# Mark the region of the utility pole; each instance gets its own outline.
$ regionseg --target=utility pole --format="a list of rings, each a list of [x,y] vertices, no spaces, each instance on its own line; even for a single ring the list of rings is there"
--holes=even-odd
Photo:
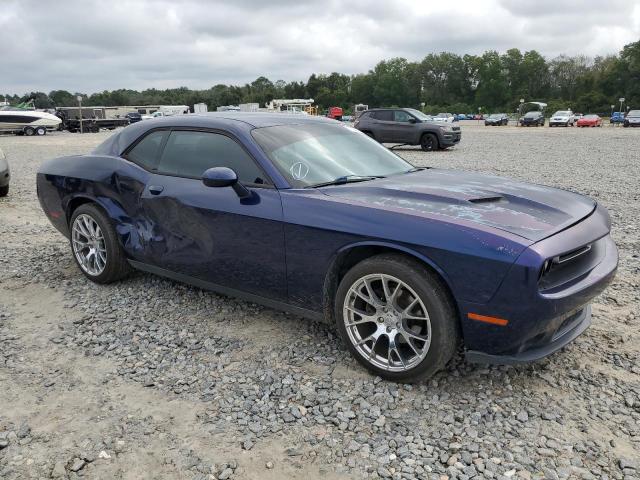
[[[80,131],[81,135],[83,132],[83,123],[82,104],[82,96],[78,94],[77,98],[79,105],[79,115]]]
[[[522,115],[522,108],[524,104],[525,101],[524,98],[520,98],[520,103],[518,107],[518,117],[516,121],[516,126],[520,126],[520,118]]]

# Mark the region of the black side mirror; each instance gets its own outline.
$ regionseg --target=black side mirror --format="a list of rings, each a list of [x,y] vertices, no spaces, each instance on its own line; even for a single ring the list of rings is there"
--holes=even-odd
[[[251,197],[251,192],[246,187],[239,182],[235,171],[226,167],[214,167],[206,170],[202,177],[202,181],[205,186],[218,188],[221,187],[232,187],[240,199]]]
[[[410,118],[408,121],[409,123],[414,124],[418,122],[419,121],[415,118]]]

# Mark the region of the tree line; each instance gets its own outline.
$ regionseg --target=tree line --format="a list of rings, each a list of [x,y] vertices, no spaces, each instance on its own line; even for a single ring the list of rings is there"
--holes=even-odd
[[[374,107],[398,106],[418,108],[428,113],[443,111],[461,113],[516,111],[521,99],[549,103],[548,110],[570,108],[578,112],[609,113],[612,104],[619,108],[618,98],[623,97],[632,108],[640,108],[640,41],[626,45],[618,54],[594,57],[561,55],[549,60],[534,50],[523,52],[515,48],[502,53],[492,50],[479,55],[461,55],[447,52],[426,55],[421,61],[412,62],[400,57],[381,61],[367,73],[348,75],[335,72],[328,74],[313,74],[305,81],[272,81],[263,76],[242,86],[218,84],[208,89],[194,90],[184,87],[163,90],[151,89],[140,91],[124,89],[88,94],[57,90],[49,92],[31,92],[24,95],[4,95],[12,105],[33,98],[38,109],[77,105],[76,95],[82,95],[84,106],[98,106],[174,104],[192,105],[203,102],[213,111],[219,106],[246,103],[259,103],[261,107],[274,98],[313,98],[319,107],[342,106],[348,113],[358,102]]]

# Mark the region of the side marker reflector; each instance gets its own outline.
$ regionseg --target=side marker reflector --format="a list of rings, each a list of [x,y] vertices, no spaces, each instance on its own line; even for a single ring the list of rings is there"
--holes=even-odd
[[[469,319],[500,326],[505,326],[508,324],[508,320],[496,317],[481,315],[473,313],[468,313],[468,317]]]

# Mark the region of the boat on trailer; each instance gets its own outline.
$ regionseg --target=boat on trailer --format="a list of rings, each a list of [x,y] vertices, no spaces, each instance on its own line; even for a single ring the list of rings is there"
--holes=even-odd
[[[48,112],[36,110],[33,106],[32,102],[23,103],[16,106],[6,105],[0,106],[0,132],[11,133],[30,136],[37,135],[45,135],[48,131],[57,129],[62,121],[59,117]]]

